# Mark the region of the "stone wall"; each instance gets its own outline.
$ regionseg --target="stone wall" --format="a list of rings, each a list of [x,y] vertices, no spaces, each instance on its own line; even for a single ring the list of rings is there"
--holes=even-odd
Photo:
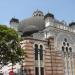
[[[49,41],[49,46],[47,47],[46,48],[45,61],[45,72],[46,74],[44,75],[64,75],[64,63],[62,57],[62,55],[58,50],[54,49],[54,38],[50,38]]]
[[[35,59],[34,52],[35,54],[34,49],[34,44],[36,43],[39,44],[37,45],[42,44],[44,48],[43,53],[43,57],[44,59],[42,65],[43,63],[44,71],[44,75],[64,75],[64,62],[62,58],[62,54],[60,53],[61,52],[55,49],[54,48],[54,38],[48,38],[50,39],[45,41],[41,40],[31,39],[27,38],[29,39],[24,39],[24,42],[22,43],[23,47],[25,50],[27,57],[25,59],[25,64],[26,62],[25,67],[26,71],[28,75],[35,75],[35,64],[36,66],[35,61]]]

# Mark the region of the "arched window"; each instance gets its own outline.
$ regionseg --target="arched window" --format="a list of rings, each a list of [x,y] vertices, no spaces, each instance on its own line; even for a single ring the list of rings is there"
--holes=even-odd
[[[64,65],[65,65],[64,68],[65,74],[66,74],[68,70],[68,74],[70,74],[70,71],[73,75],[72,71],[73,73],[73,68],[69,67],[73,65],[72,58],[72,49],[69,42],[68,42],[67,38],[64,38],[64,40],[62,44],[62,47],[61,48],[65,58],[64,61],[65,62]],[[70,53],[71,53],[71,54],[70,55]],[[70,57],[71,57],[71,58],[70,59]],[[69,64],[69,62],[70,62],[70,63]]]
[[[69,43],[67,43],[67,46],[69,46]]]
[[[66,51],[68,54],[68,47],[66,47]]]
[[[62,50],[64,53],[64,46],[62,46]]]
[[[44,46],[40,45],[40,50],[39,48],[40,56],[40,60],[43,60],[43,47]]]
[[[35,67],[35,75],[39,75],[39,68],[37,67]]]
[[[67,42],[67,38],[64,38],[64,41]]]
[[[39,45],[35,44],[35,60],[38,60],[38,46]]]
[[[44,75],[44,68],[42,66],[40,69],[41,71],[41,75]]]
[[[64,47],[66,45],[64,41],[63,43]]]
[[[71,47],[69,48],[70,52],[72,52],[72,48]]]
[[[38,44],[35,44],[35,61],[37,61],[37,59],[41,64],[41,62],[43,59],[43,46],[41,44],[38,48]],[[40,75],[44,75],[44,69],[41,65],[40,63],[40,67],[38,61],[37,63],[38,64],[35,68],[35,75],[39,75],[40,72]],[[41,61],[39,61],[39,60],[40,60]],[[39,71],[39,69],[40,69],[40,70]]]

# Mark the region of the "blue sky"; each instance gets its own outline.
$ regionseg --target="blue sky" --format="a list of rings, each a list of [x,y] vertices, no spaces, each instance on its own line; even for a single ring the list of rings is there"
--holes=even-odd
[[[15,17],[20,19],[20,20],[24,19],[28,17],[31,17],[33,12],[34,11],[38,9],[41,10],[46,14],[48,11],[54,14],[57,19],[61,21],[62,20],[64,20],[68,23],[72,21],[75,21],[75,0],[0,0],[0,24],[9,24],[10,19],[15,16]]]

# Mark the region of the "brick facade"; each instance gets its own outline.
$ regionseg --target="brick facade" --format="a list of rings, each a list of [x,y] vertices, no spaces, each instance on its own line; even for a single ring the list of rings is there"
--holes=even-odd
[[[38,61],[35,62],[35,57],[34,53],[35,55],[34,49],[34,45],[36,41],[38,45],[41,44],[42,44],[44,48],[43,52],[43,56],[44,60],[42,62],[40,61],[42,64],[39,65],[41,66],[42,65],[44,69],[44,75],[64,75],[64,63],[62,58],[62,54],[60,53],[61,52],[55,49],[54,48],[54,38],[50,38],[47,42],[47,40],[45,41],[39,40],[31,39],[27,38],[29,39],[23,39],[26,41],[21,44],[23,45],[24,44],[23,48],[24,47],[25,47],[25,51],[27,56],[25,59],[25,63],[26,63],[25,67],[27,75],[35,75],[35,67],[37,63],[38,65]]]

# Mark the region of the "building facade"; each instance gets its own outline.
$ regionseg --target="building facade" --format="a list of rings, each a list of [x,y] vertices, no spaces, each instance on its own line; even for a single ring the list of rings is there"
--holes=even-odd
[[[45,16],[42,11],[37,10],[33,13],[32,17],[25,19],[21,21],[17,20],[19,19],[13,18],[10,20],[10,24],[11,28],[14,28],[19,34],[22,37],[21,46],[24,50],[26,52],[27,56],[25,59],[25,65],[22,66],[24,66],[24,70],[26,74],[27,75],[75,75],[75,49],[74,51],[75,47],[75,22],[73,22],[68,25],[64,22],[62,20],[62,22],[57,20],[53,14],[48,12]]]

